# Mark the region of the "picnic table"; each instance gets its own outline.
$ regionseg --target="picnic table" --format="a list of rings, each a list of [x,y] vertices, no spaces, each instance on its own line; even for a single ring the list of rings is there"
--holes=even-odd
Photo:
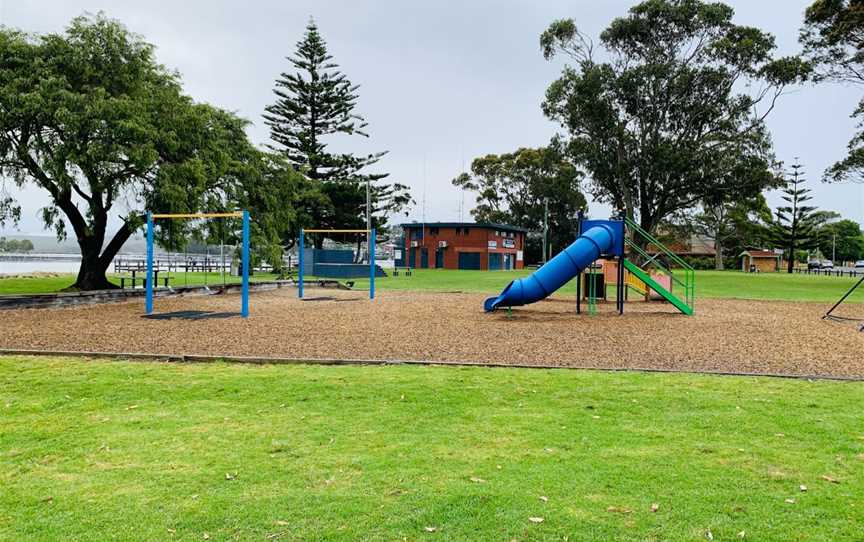
[[[128,280],[130,283],[130,287],[134,289],[139,280],[142,288],[146,288],[146,270],[142,274],[145,276],[136,276],[140,271],[132,269],[131,272],[131,277],[120,277],[121,289],[125,289]],[[154,270],[154,283],[157,287],[159,284],[159,270]],[[167,288],[169,285],[170,276],[166,276],[162,278],[163,286]]]

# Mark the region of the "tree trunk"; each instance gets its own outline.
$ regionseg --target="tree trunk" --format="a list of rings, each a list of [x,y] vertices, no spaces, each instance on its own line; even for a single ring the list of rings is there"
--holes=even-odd
[[[787,273],[792,274],[794,269],[795,255],[795,244],[793,243],[789,248],[789,255],[787,263]]]
[[[134,232],[127,221],[121,227],[103,250],[101,237],[91,236],[79,237],[78,242],[81,251],[82,259],[76,281],[70,288],[83,291],[110,289],[115,289],[119,287],[107,280],[106,273],[115,256],[132,234]]]
[[[99,256],[98,251],[88,254],[84,254],[82,249],[82,260],[76,280],[71,289],[86,291],[92,290],[115,289],[119,287],[109,281],[106,276],[107,266],[103,264]]]
[[[714,241],[715,247],[715,270],[724,270],[723,250],[722,241],[717,234]]]

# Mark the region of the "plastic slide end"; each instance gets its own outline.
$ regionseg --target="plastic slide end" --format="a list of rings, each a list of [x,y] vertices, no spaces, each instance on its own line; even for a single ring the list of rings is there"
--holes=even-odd
[[[498,303],[500,300],[500,295],[495,297],[491,297],[486,299],[484,303],[484,308],[485,312],[490,312],[494,311],[497,307]]]

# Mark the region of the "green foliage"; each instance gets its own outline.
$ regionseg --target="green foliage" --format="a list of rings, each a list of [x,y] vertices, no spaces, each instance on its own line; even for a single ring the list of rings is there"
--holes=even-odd
[[[776,209],[776,218],[773,224],[773,231],[775,242],[786,250],[786,257],[788,264],[788,273],[792,273],[796,258],[797,250],[808,250],[815,247],[815,232],[817,221],[816,208],[806,203],[813,198],[809,195],[810,189],[804,188],[803,166],[797,162],[791,166],[792,171],[791,178],[786,179],[782,199],[788,203]]]
[[[816,229],[814,234],[820,252],[827,257],[836,259],[835,266],[840,262],[854,262],[860,259],[864,259],[864,235],[858,223],[847,219],[826,224]]]
[[[694,269],[699,270],[711,270],[715,269],[716,263],[715,259],[709,256],[682,256],[683,260]]]
[[[296,72],[282,73],[276,83],[276,102],[267,107],[264,118],[275,147],[294,168],[308,176],[324,196],[314,196],[306,209],[307,217],[299,223],[323,228],[365,228],[366,212],[366,183],[370,182],[370,198],[374,218],[373,227],[384,228],[390,214],[403,210],[412,201],[407,186],[397,183],[379,183],[390,174],[362,172],[377,163],[385,152],[359,156],[349,153],[333,153],[328,150],[328,138],[339,135],[368,137],[366,121],[354,111],[357,104],[359,86],[353,84],[338,70],[315,23],[310,20],[303,39],[297,43],[296,55],[288,58]]]
[[[226,212],[240,208],[250,211],[251,223],[250,233],[252,264],[265,260],[279,273],[284,267],[284,248],[294,246],[299,225],[309,220],[307,209],[328,204],[321,192],[314,187],[312,182],[289,165],[281,155],[259,151],[238,134],[227,182],[205,194],[203,206],[210,212]],[[196,242],[209,245],[228,244],[236,246],[238,260],[242,233],[241,219],[209,219],[202,221],[175,220],[157,222],[157,236],[161,246],[182,252]],[[190,212],[179,206],[181,200],[163,202],[166,208],[178,213]]]
[[[6,28],[0,29],[0,173],[20,186],[33,185],[48,193],[51,202],[41,212],[45,223],[63,239],[70,225],[81,249],[82,263],[75,286],[80,289],[109,288],[114,286],[105,279],[106,268],[127,239],[143,224],[143,211],[199,211],[211,192],[224,190],[239,170],[235,150],[248,150],[243,121],[208,105],[196,104],[182,93],[177,76],[155,61],[153,47],[117,22],[99,15],[75,18],[63,33],[31,36]],[[7,200],[0,208],[0,218],[15,218],[17,205]],[[110,216],[118,217],[121,225],[112,237],[108,231]]]
[[[797,58],[773,59],[774,37],[757,29],[732,24],[733,10],[724,4],[687,0],[647,0],[631,8],[627,16],[615,19],[600,36],[604,61],[595,60],[593,41],[579,30],[574,20],[555,21],[540,38],[541,49],[547,59],[562,53],[574,61],[548,89],[543,113],[566,129],[564,144],[576,163],[588,170],[591,196],[637,217],[642,228],[650,232],[669,217],[703,202],[755,196],[772,183],[770,139],[764,121],[785,87],[805,77],[808,67]]]
[[[861,37],[864,30],[864,6],[859,0],[817,0],[807,8],[803,27],[800,36],[807,58],[815,68],[815,80],[835,82],[845,84],[864,85],[864,42]],[[864,100],[862,100],[852,116],[858,120],[858,131],[848,145],[847,157],[836,163],[825,172],[825,179],[829,181],[843,181],[864,182],[864,131],[861,126],[864,121]]]
[[[8,239],[5,237],[0,237],[0,252],[22,253],[31,252],[34,248],[33,242],[28,239],[17,240],[13,239]]]
[[[692,214],[684,214],[677,222],[681,228],[713,240],[718,254],[712,268],[721,270],[730,265],[737,269],[738,255],[745,250],[753,248],[770,248],[773,243],[771,228],[773,217],[763,194],[759,194],[755,197],[734,199],[718,198],[711,204],[704,202],[699,212]]]
[[[514,225],[531,230],[535,234],[528,237],[526,245],[526,261],[536,261],[541,260],[545,202],[548,202],[548,218],[549,244],[554,248],[563,249],[573,240],[578,222],[577,213],[588,205],[578,187],[583,174],[554,148],[521,148],[514,152],[500,155],[489,155],[475,159],[471,165],[471,174],[463,173],[452,181],[455,186],[475,192],[477,196],[477,206],[470,212],[477,221]]]

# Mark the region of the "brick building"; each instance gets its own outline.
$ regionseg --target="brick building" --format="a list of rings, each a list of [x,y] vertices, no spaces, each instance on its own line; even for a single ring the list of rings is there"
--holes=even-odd
[[[415,268],[494,270],[523,269],[524,263],[524,241],[527,230],[507,225],[449,222],[436,223],[411,223],[402,225],[404,236],[403,254],[396,254],[397,265]]]

